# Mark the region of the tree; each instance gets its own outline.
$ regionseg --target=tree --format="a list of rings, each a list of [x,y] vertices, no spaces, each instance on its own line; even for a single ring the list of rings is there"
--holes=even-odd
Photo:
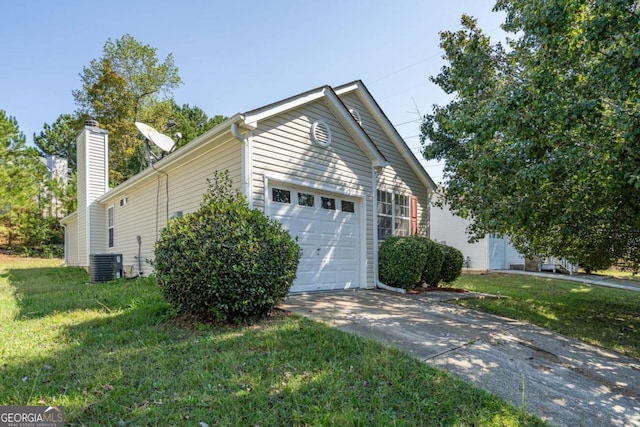
[[[191,106],[187,104],[180,106],[174,103],[172,117],[176,124],[176,131],[181,133],[182,137],[177,146],[181,146],[194,139],[208,130],[223,122],[227,118],[219,115],[210,118],[202,109],[196,106]]]
[[[462,30],[441,32],[441,44],[447,64],[432,80],[454,98],[448,105],[435,107],[423,120],[421,135],[426,159],[445,159],[446,201],[455,213],[473,220],[471,239],[477,239],[488,233],[500,233],[511,237],[515,246],[527,254],[555,255],[598,269],[607,267],[620,258],[632,261],[637,266],[640,259],[640,18],[638,2],[627,0],[575,0],[533,1],[499,0],[494,9],[506,12],[505,30],[513,35],[505,49],[500,43],[492,44],[470,16],[462,16]]]
[[[43,129],[38,136],[35,132],[33,136],[35,144],[41,153],[45,155],[55,155],[67,159],[69,168],[72,172],[76,172],[76,143],[77,135],[82,128],[82,124],[77,116],[69,114],[61,114],[52,125],[44,123]]]
[[[110,181],[112,185],[120,183],[140,170],[139,160],[133,158],[139,154],[138,148],[140,141],[134,122],[150,116],[150,112],[170,111],[172,91],[182,83],[171,54],[167,56],[163,62],[159,62],[156,48],[142,44],[127,34],[115,41],[108,39],[104,46],[102,56],[91,61],[88,67],[84,67],[81,75],[82,89],[73,92],[74,99],[79,108],[78,115],[83,118],[92,118],[98,120],[109,132]],[[152,120],[148,120],[152,125],[156,123],[165,123],[169,116],[155,116]],[[166,108],[157,108],[164,103]]]
[[[36,150],[26,146],[26,138],[20,130],[16,119],[6,115],[5,111],[0,110],[0,234],[7,245],[11,247],[19,243],[33,243],[32,235],[37,232],[36,228],[41,224],[36,219],[42,218],[43,206],[40,197],[41,186],[46,176],[46,168],[40,161]]]

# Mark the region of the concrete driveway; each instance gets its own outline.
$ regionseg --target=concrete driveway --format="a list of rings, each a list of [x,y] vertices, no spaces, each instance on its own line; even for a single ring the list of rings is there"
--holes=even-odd
[[[479,295],[436,292],[413,295],[401,295],[377,290],[292,295],[279,307],[327,323],[341,329],[397,347],[435,367],[446,370],[464,380],[503,398],[513,404],[541,417],[552,425],[565,426],[640,426],[640,361],[595,347],[528,324],[448,304],[444,300],[460,297],[479,297]]]

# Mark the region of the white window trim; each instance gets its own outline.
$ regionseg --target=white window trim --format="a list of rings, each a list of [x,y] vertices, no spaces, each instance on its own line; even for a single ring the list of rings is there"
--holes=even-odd
[[[402,235],[410,236],[411,232],[411,195],[405,193],[389,191],[378,188],[376,193],[377,199],[377,206],[376,229],[379,230],[379,223],[380,217],[391,218],[391,233],[389,236],[398,236],[397,219],[401,219],[406,220],[409,225],[409,229],[407,233]],[[381,202],[378,192],[383,193],[391,194],[391,214],[382,213],[378,206]],[[397,196],[401,196],[406,198],[408,211],[408,216],[403,216],[397,215],[396,202]],[[382,237],[378,231],[378,241],[381,242],[388,236]]]
[[[107,212],[107,247],[110,249],[115,247],[115,210],[113,205],[108,207]],[[110,235],[112,236],[110,240]]]

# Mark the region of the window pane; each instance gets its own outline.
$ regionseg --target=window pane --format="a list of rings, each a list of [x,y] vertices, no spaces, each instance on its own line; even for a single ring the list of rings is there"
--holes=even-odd
[[[314,195],[310,194],[302,193],[298,193],[298,205],[303,206],[313,207],[315,203],[315,200]]]
[[[378,216],[378,239],[383,240],[387,237],[392,235],[392,218],[390,217]]]
[[[334,210],[336,209],[335,203],[335,199],[333,198],[321,197],[322,203],[322,207],[323,209]]]
[[[344,212],[354,213],[354,211],[355,207],[354,202],[341,200],[341,210]]]
[[[111,248],[114,246],[114,230],[113,228],[109,228],[108,231],[108,247]]]
[[[291,203],[291,192],[288,190],[273,188],[272,191],[272,199],[274,202],[287,203]]]
[[[409,197],[404,195],[397,194],[395,200],[395,212],[396,216],[405,217],[409,218],[409,211],[410,213],[409,204]]]
[[[410,234],[410,220],[405,218],[396,218],[395,229],[395,235],[402,236],[409,236]]]
[[[377,191],[378,197],[378,213],[384,215],[393,215],[392,198],[392,194],[388,192],[384,192],[379,190]]]

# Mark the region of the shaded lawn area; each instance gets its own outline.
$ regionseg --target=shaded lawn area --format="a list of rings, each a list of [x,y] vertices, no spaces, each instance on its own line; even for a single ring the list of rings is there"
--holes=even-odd
[[[499,426],[544,425],[540,420],[508,405],[499,398],[468,385],[399,352],[307,319],[280,313],[255,326],[217,326],[200,324],[184,329],[161,298],[155,283],[149,279],[89,285],[87,274],[80,269],[54,267],[60,261],[35,261],[3,258],[0,264],[0,405],[64,405],[68,424],[85,426],[184,425],[315,426],[414,426],[418,425]]]
[[[465,274],[456,281],[453,286],[464,289],[508,297],[503,299],[462,300],[455,303],[506,317],[526,321],[577,339],[640,359],[640,292],[629,291],[548,278],[529,276],[491,273],[493,274]]]

